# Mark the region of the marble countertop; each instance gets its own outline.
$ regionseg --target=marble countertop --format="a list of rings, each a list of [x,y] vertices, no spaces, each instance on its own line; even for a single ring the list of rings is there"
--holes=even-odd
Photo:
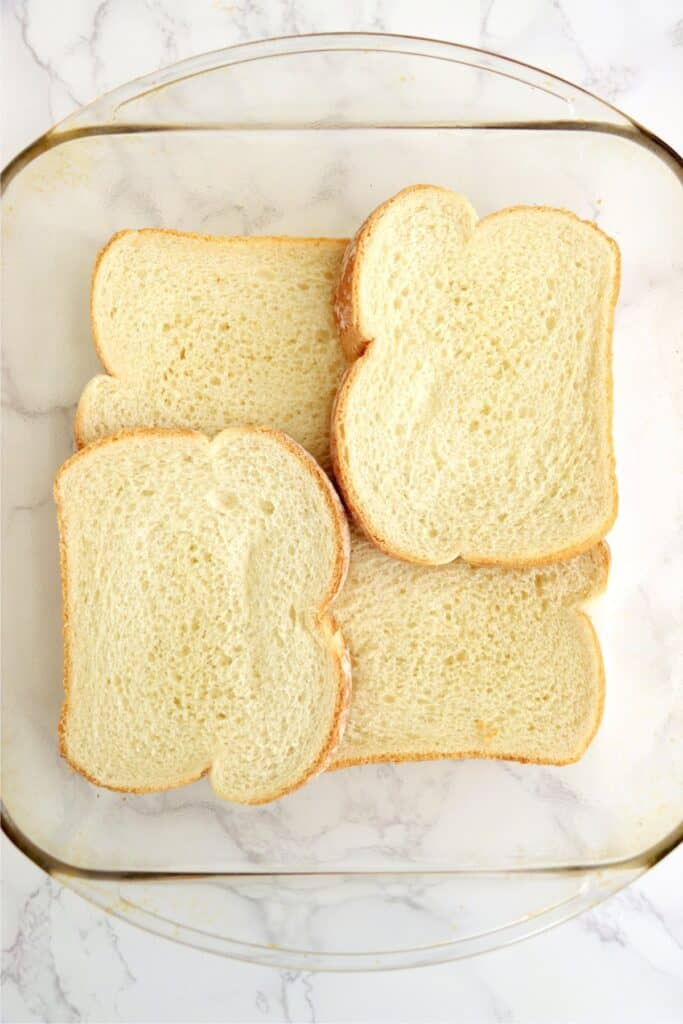
[[[102,913],[46,877],[2,837],[3,915],[2,1020],[49,1022],[370,1021],[573,1022],[672,1022],[680,1020],[683,1003],[683,850],[679,849],[631,887],[590,912],[543,935],[484,957],[423,970],[352,976],[275,970],[232,962],[159,939]],[[515,4],[496,0],[352,0],[346,4],[316,0],[238,0],[70,0],[62,5],[36,0],[4,0],[2,7],[2,81],[5,97],[21,94],[22,103],[4,103],[1,154],[4,163],[32,139],[81,104],[123,82],[196,53],[264,36],[348,29],[406,33],[443,38],[508,54],[578,82],[615,103],[680,150],[683,141],[679,102],[683,78],[683,26],[680,3],[663,0],[646,7],[635,0],[519,0]]]

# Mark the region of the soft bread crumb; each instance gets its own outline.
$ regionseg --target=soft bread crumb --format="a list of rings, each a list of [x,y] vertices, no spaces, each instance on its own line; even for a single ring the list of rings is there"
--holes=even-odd
[[[333,760],[333,769],[366,762],[469,757],[502,758],[561,765],[579,758],[595,733],[602,715],[604,683],[600,650],[591,624],[579,608],[606,587],[609,557],[604,543],[570,560],[534,569],[476,568],[460,561],[439,568],[428,568],[390,559],[361,536],[354,535],[348,580],[334,611],[351,651],[353,686],[352,702],[344,738]]]
[[[67,461],[55,483],[61,539],[65,630],[65,701],[61,729],[62,751],[73,767],[97,784],[134,792],[164,789],[189,782],[210,770],[211,782],[220,798],[253,804],[281,796],[324,768],[339,738],[348,696],[348,662],[341,634],[327,612],[347,572],[348,534],[343,513],[331,485],[310,456],[289,439],[272,431],[232,428],[210,441],[203,435],[184,431],[135,431],[93,444]]]
[[[110,241],[99,256],[94,273],[91,302],[93,331],[97,348],[108,375],[97,376],[86,386],[77,411],[76,435],[79,446],[130,427],[151,426],[194,428],[212,436],[228,425],[247,423],[270,426],[288,433],[326,466],[329,461],[329,422],[332,403],[346,365],[331,304],[346,241],[333,239],[258,238],[223,238],[149,229],[121,232]]]
[[[366,534],[389,553],[416,562],[441,565],[461,556],[474,563],[525,565],[580,552],[605,535],[616,515],[616,488],[611,433],[611,331],[619,279],[619,254],[615,243],[593,226],[564,211],[529,206],[504,210],[480,222],[465,199],[445,189],[415,185],[380,207],[361,228],[344,261],[335,305],[343,343],[353,363],[337,396],[332,429],[332,448],[336,475],[348,504]]]

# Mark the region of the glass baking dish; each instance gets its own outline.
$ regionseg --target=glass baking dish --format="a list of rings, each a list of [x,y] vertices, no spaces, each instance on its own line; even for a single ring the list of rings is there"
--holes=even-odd
[[[591,905],[643,872],[680,840],[683,814],[683,712],[680,688],[681,623],[676,611],[681,568],[680,347],[683,200],[680,159],[661,141],[612,107],[573,85],[497,55],[440,42],[396,36],[336,34],[253,42],[193,59],[117,90],[71,116],[17,157],[4,172],[3,449],[3,817],[5,832],[41,867],[114,914],[190,945],[264,963],[302,968],[371,969],[432,963],[488,950],[538,931]],[[55,470],[72,450],[72,420],[79,393],[99,367],[91,341],[88,308],[91,267],[99,247],[120,228],[154,225],[218,234],[350,234],[377,203],[411,182],[448,185],[468,195],[481,215],[514,203],[563,206],[599,223],[622,247],[623,274],[614,341],[615,434],[621,510],[610,540],[614,562],[608,592],[591,610],[606,660],[607,694],[603,725],[585,757],[575,766],[556,768],[473,761],[367,766],[324,775],[277,803],[258,808],[222,805],[205,782],[157,795],[128,796],[97,789],[70,771],[57,754],[56,727],[62,695],[61,613],[56,525],[51,490]]]

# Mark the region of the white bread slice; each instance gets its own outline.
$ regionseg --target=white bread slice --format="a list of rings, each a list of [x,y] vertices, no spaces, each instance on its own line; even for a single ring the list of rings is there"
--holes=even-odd
[[[189,431],[140,430],[95,442],[67,461],[56,476],[55,491],[60,531],[64,613],[65,699],[60,727],[62,752],[73,767],[98,785],[137,793],[184,785],[207,773],[218,796],[241,803],[260,803],[282,796],[325,767],[341,735],[349,695],[348,660],[341,634],[327,610],[345,580],[349,536],[342,508],[326,476],[307,453],[287,437],[272,431],[231,428],[213,438]]]
[[[335,473],[351,511],[366,534],[390,555],[425,564],[444,564],[459,556],[479,564],[530,565],[582,552],[606,534],[615,519],[617,499],[611,431],[611,333],[619,280],[618,246],[594,226],[563,210],[516,206],[479,221],[465,198],[435,186],[411,186],[378,208],[363,225],[347,251],[335,303],[343,344],[352,363],[338,394],[333,417],[332,450]]]
[[[227,426],[245,423],[272,427],[288,433],[324,465],[329,465],[329,422],[333,400],[346,365],[331,304],[346,241],[332,239],[215,237],[147,229],[124,231],[114,236],[100,253],[93,274],[91,314],[95,347],[109,376],[96,376],[86,387],[77,410],[75,433],[79,446],[127,428],[145,426],[196,428],[211,436]]]
[[[335,614],[351,651],[353,699],[344,737],[333,758],[332,769],[369,762],[451,758],[494,758],[559,765],[579,759],[598,728],[603,706],[604,680],[600,648],[591,623],[580,606],[605,588],[610,554],[604,542],[567,561],[532,569],[476,568],[460,560],[444,567],[423,567],[389,558],[353,531],[351,562],[346,585],[335,606]]]

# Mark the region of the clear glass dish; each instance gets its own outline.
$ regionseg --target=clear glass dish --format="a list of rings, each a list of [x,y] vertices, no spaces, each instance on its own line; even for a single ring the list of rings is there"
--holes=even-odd
[[[681,625],[676,613],[681,568],[680,385],[680,352],[673,335],[681,321],[682,162],[667,146],[623,114],[575,86],[498,56],[446,43],[392,36],[338,34],[250,43],[193,59],[117,90],[72,115],[12,161],[4,173],[3,446],[3,823],[8,835],[40,866],[108,911],[178,941],[236,957],[293,968],[374,969],[438,962],[493,949],[556,923],[605,897],[648,868],[681,838],[683,813],[683,713],[680,690]],[[624,274],[614,333],[615,433],[621,508],[611,539],[613,566],[608,592],[592,610],[606,662],[607,696],[603,727],[581,763],[561,769],[477,761],[368,766],[325,775],[281,801],[258,809],[221,805],[204,782],[165,794],[132,797],[96,789],[70,771],[57,755],[56,727],[62,695],[61,617],[56,528],[51,489],[55,469],[72,450],[72,418],[81,388],[99,368],[90,337],[88,306],[91,268],[98,248],[121,227],[160,225],[205,233],[350,234],[374,205],[408,183],[443,183],[467,194],[481,215],[517,202],[562,206],[596,221],[620,243]]]

